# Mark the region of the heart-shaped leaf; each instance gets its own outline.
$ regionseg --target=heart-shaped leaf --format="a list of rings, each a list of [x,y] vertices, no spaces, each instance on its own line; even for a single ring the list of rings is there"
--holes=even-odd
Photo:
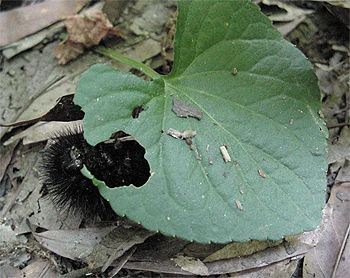
[[[317,81],[310,64],[299,50],[282,38],[269,21],[253,3],[244,0],[220,1],[180,1],[175,42],[175,56],[173,72],[168,76],[160,76],[152,81],[145,81],[129,73],[123,73],[105,65],[95,65],[82,75],[74,101],[81,106],[86,114],[84,120],[85,136],[90,144],[95,144],[109,138],[112,133],[121,130],[133,136],[146,150],[145,157],[150,164],[151,176],[146,184],[138,188],[131,186],[110,188],[95,180],[104,196],[118,214],[124,215],[149,229],[199,242],[220,242],[256,240],[277,240],[285,236],[313,229],[318,225],[324,203],[326,130],[317,113],[320,106]],[[145,109],[136,117],[132,117],[134,109],[141,106]]]

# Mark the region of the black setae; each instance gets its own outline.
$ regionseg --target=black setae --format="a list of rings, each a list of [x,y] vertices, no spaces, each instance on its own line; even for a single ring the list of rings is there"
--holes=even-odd
[[[150,169],[148,163],[144,157],[145,151],[135,140],[124,141],[116,135],[112,136],[109,140],[100,143],[95,146],[89,145],[84,138],[82,132],[69,130],[61,134],[50,144],[44,149],[40,166],[41,179],[42,179],[44,192],[51,198],[58,209],[63,210],[68,210],[72,213],[78,213],[83,216],[93,218],[99,217],[103,220],[110,219],[114,214],[108,202],[100,195],[97,187],[93,184],[91,180],[82,175],[81,170],[84,164],[92,174],[98,179],[105,182],[107,186],[111,187],[133,185],[139,187],[146,183],[150,174]]]

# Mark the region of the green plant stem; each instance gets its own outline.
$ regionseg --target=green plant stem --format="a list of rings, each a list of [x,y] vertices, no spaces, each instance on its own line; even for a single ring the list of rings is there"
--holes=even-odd
[[[124,64],[126,64],[142,72],[153,79],[157,79],[161,76],[151,68],[144,64],[127,57],[119,52],[115,50],[109,48],[101,47],[97,47],[95,50],[96,52],[111,58],[120,62]]]

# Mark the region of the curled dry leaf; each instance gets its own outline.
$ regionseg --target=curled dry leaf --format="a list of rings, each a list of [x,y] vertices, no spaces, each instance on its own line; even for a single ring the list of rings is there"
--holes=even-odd
[[[91,10],[82,15],[71,16],[66,19],[65,24],[68,34],[68,39],[64,42],[57,46],[54,53],[60,64],[65,64],[70,61],[74,59],[84,52],[84,49],[96,45],[98,45],[103,38],[109,35],[112,35],[122,37],[122,34],[120,30],[112,25],[105,14],[99,10]]]
[[[69,35],[69,40],[74,42],[83,44],[84,46],[89,47],[99,44],[102,38],[104,38],[113,27],[113,26],[109,21],[106,15],[101,11],[97,10],[88,11],[85,15],[79,15],[71,16],[66,19],[65,24],[67,31]]]

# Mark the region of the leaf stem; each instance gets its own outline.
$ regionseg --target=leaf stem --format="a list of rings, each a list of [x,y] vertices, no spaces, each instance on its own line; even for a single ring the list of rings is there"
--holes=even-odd
[[[129,58],[117,51],[109,48],[102,47],[98,47],[93,50],[96,51],[96,52],[111,58],[120,62],[124,64],[126,64],[142,72],[153,79],[157,79],[161,76],[151,68],[143,63]]]

